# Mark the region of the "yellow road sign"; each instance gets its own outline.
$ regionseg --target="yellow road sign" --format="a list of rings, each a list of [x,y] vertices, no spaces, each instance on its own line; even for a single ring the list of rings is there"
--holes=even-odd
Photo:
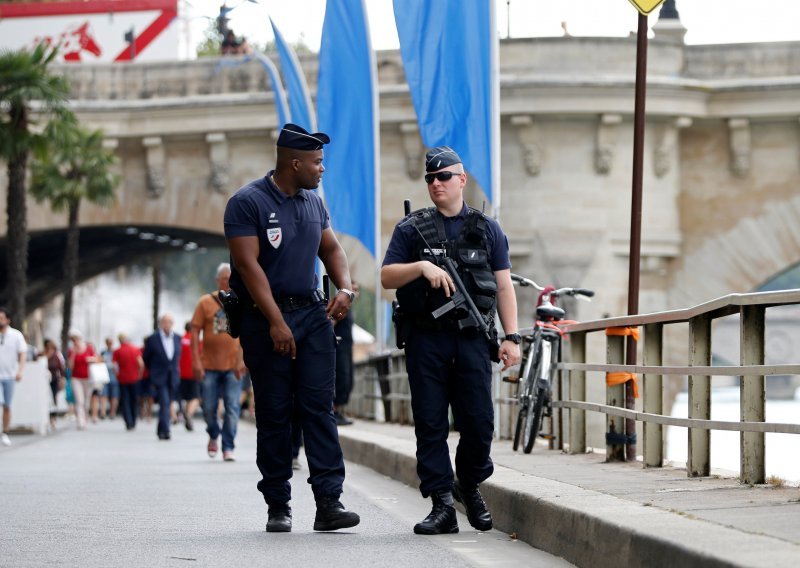
[[[651,13],[662,4],[665,0],[629,0],[637,9],[641,13],[645,15],[649,15]]]

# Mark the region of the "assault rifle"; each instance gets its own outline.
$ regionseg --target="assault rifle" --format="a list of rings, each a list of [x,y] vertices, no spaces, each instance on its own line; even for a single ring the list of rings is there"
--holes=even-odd
[[[490,348],[491,361],[499,362],[497,333],[494,327],[490,327],[480,312],[469,294],[457,270],[457,266],[454,260],[445,254],[440,257],[434,254],[432,248],[423,235],[419,228],[414,224],[415,229],[425,246],[431,253],[434,263],[441,268],[446,271],[456,286],[455,292],[451,294],[449,301],[435,310],[431,314],[434,319],[438,319],[454,310],[459,310],[466,312],[466,316],[457,320],[459,330],[477,328],[485,336]],[[406,215],[410,214],[410,201],[405,199],[404,204]]]

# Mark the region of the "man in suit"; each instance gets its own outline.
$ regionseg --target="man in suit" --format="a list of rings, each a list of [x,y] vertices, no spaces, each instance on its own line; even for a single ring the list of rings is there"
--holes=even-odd
[[[177,399],[180,382],[179,364],[181,351],[181,338],[173,332],[174,318],[169,314],[163,314],[159,321],[159,329],[146,339],[142,358],[149,371],[152,385],[156,391],[159,408],[159,418],[157,430],[159,440],[170,440],[170,406],[172,401]]]

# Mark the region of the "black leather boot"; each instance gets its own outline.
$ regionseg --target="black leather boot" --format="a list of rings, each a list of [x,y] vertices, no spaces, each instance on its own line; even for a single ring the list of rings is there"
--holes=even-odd
[[[292,518],[291,509],[288,503],[281,503],[279,504],[273,504],[268,506],[268,521],[266,527],[266,532],[291,532],[292,522]]]
[[[464,505],[468,520],[471,526],[480,531],[487,531],[492,529],[492,517],[479,491],[477,485],[471,488],[462,486],[457,480],[454,486],[454,498]]]
[[[349,528],[358,525],[360,521],[359,515],[351,511],[347,511],[337,497],[333,496],[328,496],[317,499],[317,509],[313,530],[318,531],[331,531],[344,528]]]
[[[414,533],[424,535],[451,534],[459,532],[456,516],[456,512],[452,492],[445,490],[432,493],[431,495],[433,506],[429,515],[422,521],[414,526]]]

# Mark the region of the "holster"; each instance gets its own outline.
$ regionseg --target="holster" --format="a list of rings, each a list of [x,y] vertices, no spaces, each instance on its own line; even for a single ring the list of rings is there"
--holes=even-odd
[[[242,306],[236,293],[232,289],[228,291],[220,290],[218,294],[219,301],[226,315],[227,323],[227,331],[231,337],[238,338],[240,334],[243,312]]]
[[[401,309],[398,301],[394,300],[392,303],[392,318],[395,328],[396,345],[398,349],[404,349],[410,330],[410,322]]]

